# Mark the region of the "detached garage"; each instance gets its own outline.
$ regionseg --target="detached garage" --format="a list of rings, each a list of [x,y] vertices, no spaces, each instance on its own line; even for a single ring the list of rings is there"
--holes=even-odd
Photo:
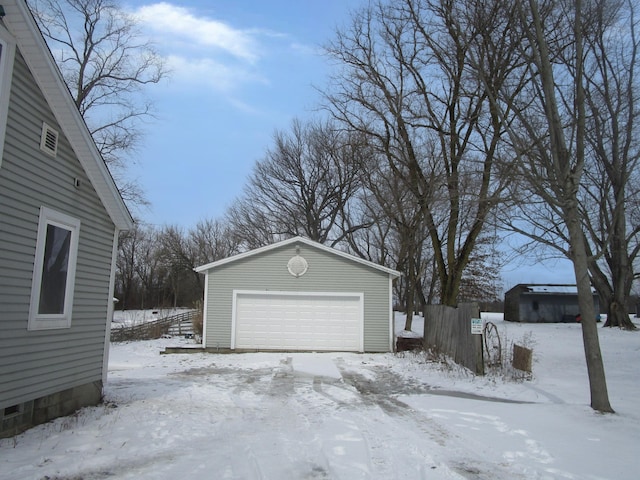
[[[270,350],[384,352],[393,350],[392,281],[401,274],[397,271],[384,267],[301,237],[296,237],[272,245],[254,250],[196,268],[197,272],[205,274],[203,347],[209,349],[228,349],[241,351]]]

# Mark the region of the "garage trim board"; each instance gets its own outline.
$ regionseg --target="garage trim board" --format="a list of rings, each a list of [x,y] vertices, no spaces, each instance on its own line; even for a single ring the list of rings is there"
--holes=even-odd
[[[364,351],[364,294],[360,292],[306,292],[251,290],[233,290],[231,349],[327,351]]]

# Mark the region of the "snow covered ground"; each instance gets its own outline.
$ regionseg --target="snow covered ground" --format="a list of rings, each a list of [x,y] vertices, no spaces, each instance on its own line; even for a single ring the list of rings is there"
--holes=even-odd
[[[636,479],[640,477],[640,333],[599,328],[611,402],[616,415],[597,414],[589,406],[589,391],[579,324],[514,324],[494,319],[504,343],[524,342],[534,349],[533,379],[519,382],[496,374],[480,378],[442,362],[428,362],[423,354],[285,353],[159,355],[163,347],[187,344],[187,340],[174,338],[112,345],[105,403],[34,428],[15,438],[0,440],[0,479],[94,480],[101,479],[485,479]]]

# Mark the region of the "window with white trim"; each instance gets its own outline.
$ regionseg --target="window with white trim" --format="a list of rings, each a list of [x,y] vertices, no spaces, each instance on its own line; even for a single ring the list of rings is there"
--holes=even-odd
[[[30,310],[28,326],[29,330],[64,328],[70,327],[71,323],[74,286],[80,224],[79,220],[43,206],[40,211],[32,286]]]
[[[0,24],[0,167],[2,164],[2,160],[8,111],[13,62],[15,54],[15,42],[11,34],[7,31],[5,27]]]

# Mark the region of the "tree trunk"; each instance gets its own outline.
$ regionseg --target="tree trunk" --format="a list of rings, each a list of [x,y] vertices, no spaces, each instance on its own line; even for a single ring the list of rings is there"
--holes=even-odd
[[[405,305],[406,317],[404,331],[411,331],[412,326],[412,322],[415,306],[415,293],[417,288],[414,262],[410,254],[407,263],[408,268],[407,277]]]
[[[609,402],[604,368],[599,343],[591,283],[588,266],[589,258],[578,205],[577,194],[584,167],[585,108],[583,83],[582,6],[581,0],[576,0],[574,24],[576,68],[575,79],[575,151],[574,164],[565,136],[564,126],[557,104],[553,69],[537,1],[529,0],[531,18],[535,34],[532,38],[536,51],[544,102],[545,113],[547,117],[551,155],[546,165],[547,171],[552,172],[551,180],[556,192],[556,200],[561,207],[563,219],[569,235],[571,254],[576,280],[585,354],[591,395],[591,408],[603,412],[613,412]]]
[[[635,330],[636,328],[629,316],[629,315],[626,303],[623,298],[622,300],[613,298],[609,303],[607,309],[607,319],[604,325],[606,327],[619,327],[628,330]]]
[[[629,318],[627,307],[627,298],[629,297],[633,282],[632,262],[630,261],[628,251],[629,246],[625,239],[626,222],[624,216],[624,207],[619,212],[615,212],[617,217],[614,227],[614,233],[611,242],[611,273],[613,289],[613,293],[607,314],[608,314],[606,326],[616,326],[634,331],[635,327]]]
[[[599,295],[601,303],[600,307],[602,311],[606,312],[607,318],[604,327],[619,327],[628,330],[636,330],[635,326],[629,317],[627,302],[627,298],[629,298],[633,279],[633,274],[629,269],[612,267],[611,280],[602,270],[593,256],[592,252],[588,252],[589,258],[589,271],[591,275],[591,280]],[[613,265],[617,264],[616,258],[622,253],[617,252],[612,254],[608,264]]]
[[[595,311],[591,283],[587,266],[587,253],[584,241],[584,236],[580,226],[578,210],[570,207],[565,210],[566,220],[572,248],[572,258],[576,279],[583,337],[583,341],[587,366],[591,398],[591,407],[601,412],[614,413],[609,401],[604,368],[601,351],[599,343]]]
[[[414,296],[412,292],[407,291],[406,313],[406,317],[404,329],[406,331],[411,331],[412,326],[412,322],[414,311],[414,305],[413,307],[414,300]]]

